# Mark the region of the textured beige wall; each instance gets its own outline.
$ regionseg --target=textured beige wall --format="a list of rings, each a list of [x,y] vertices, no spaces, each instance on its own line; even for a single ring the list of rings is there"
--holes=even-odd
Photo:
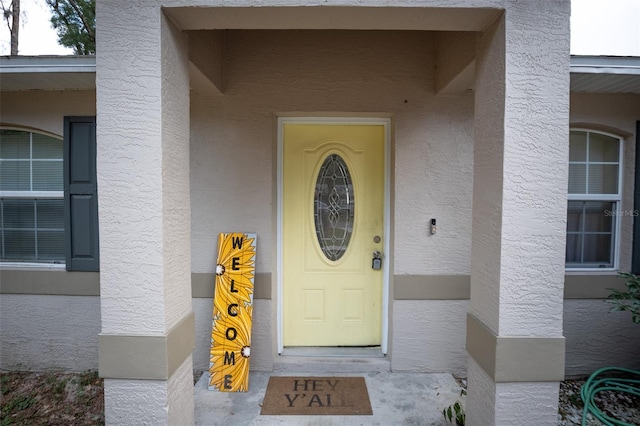
[[[393,309],[394,315],[393,352],[391,367],[393,371],[436,372],[449,372],[457,377],[467,377],[467,353],[465,349],[466,329],[466,317],[469,304],[469,300],[395,300]]]
[[[497,338],[535,338],[562,339],[563,298],[566,219],[569,102],[569,2],[546,3],[543,9],[535,1],[505,1],[506,12],[483,36],[479,44],[476,72],[475,105],[471,286],[469,312]],[[519,383],[497,383],[498,379],[479,373],[481,361],[470,348],[467,411],[471,426],[485,424],[526,424],[531,417],[540,425],[557,424],[558,381],[545,383],[542,374],[528,376],[528,381]],[[504,367],[495,355],[496,369]]]
[[[192,271],[213,272],[217,232],[239,229],[259,231],[258,262],[260,271],[274,272],[274,221],[275,115],[281,111],[316,111],[387,112],[394,116],[395,274],[469,274],[470,266],[473,96],[445,98],[432,95],[433,40],[429,34],[407,33],[231,32],[225,60],[227,91],[222,97],[191,97]],[[394,330],[411,330],[414,318],[429,318],[427,330],[431,338],[420,340],[419,348],[432,354],[422,358],[411,334],[394,334],[395,366],[401,369],[449,368],[453,371],[464,371],[464,360],[450,355],[454,349],[463,350],[465,307],[456,305],[454,323],[462,325],[457,332],[438,326],[429,310],[437,305],[434,313],[446,308],[447,302],[396,302],[393,320]],[[62,135],[62,115],[95,115],[95,95],[90,92],[13,92],[0,95],[2,124],[17,124]],[[625,137],[625,205],[631,203],[635,122],[640,115],[640,96],[571,94],[571,124],[609,131]],[[613,317],[602,311],[597,324],[609,324],[600,333],[611,338],[587,339],[583,334],[592,302],[598,308],[602,302],[579,300],[564,304],[564,333],[567,338],[567,374],[584,374],[612,357],[617,363],[625,363],[624,353],[616,355],[607,349],[616,341],[634,341],[634,330],[625,328],[613,335],[610,328]],[[276,327],[270,312],[275,304],[266,301],[260,307],[263,327],[255,331],[256,345],[264,348],[256,353],[253,365],[257,369],[270,369]],[[194,357],[195,368],[206,368],[211,299],[194,299],[198,343]],[[24,335],[38,336],[42,323],[51,323],[50,312],[34,307],[39,314],[22,323],[21,336],[3,333],[2,349],[24,352]],[[99,318],[82,300],[58,296],[51,299],[77,312],[92,329],[99,329]],[[630,262],[630,220],[623,221],[621,266]],[[78,365],[95,366],[96,336],[90,350],[77,355]],[[53,355],[45,364],[33,362],[35,369],[68,368],[64,362]],[[64,354],[80,344],[66,336],[58,336],[59,353]],[[51,304],[30,296],[19,296],[14,300],[36,307]],[[438,234],[431,238],[426,233],[426,222],[432,217],[438,218]],[[14,311],[3,308],[3,326]],[[311,48],[324,54],[318,59],[310,58]],[[444,342],[442,357],[433,342]],[[3,357],[3,368],[12,366],[7,355]],[[333,81],[348,74],[346,82]]]
[[[435,97],[434,92],[434,36],[427,32],[324,31],[228,31],[226,37],[224,69],[226,90],[223,96],[191,98],[192,271],[211,272],[214,266],[216,235],[220,232],[238,230],[258,232],[257,271],[273,271],[275,259],[275,210],[276,118],[279,113],[298,112],[309,114],[345,113],[354,114],[385,113],[393,117],[393,165],[395,274],[457,273],[469,271],[473,97]],[[431,217],[439,218],[439,234],[434,237],[428,237],[427,226]]]
[[[190,171],[188,39],[163,13],[158,2],[122,2],[105,0],[95,5],[98,32],[96,66],[97,118],[97,173],[99,196],[102,337],[137,336],[141,342],[148,337],[166,337],[175,326],[192,312],[190,264]],[[189,372],[192,368],[192,354],[187,350],[183,360],[171,360],[182,365],[166,380],[138,380],[134,374],[116,378],[105,377],[105,420],[107,424],[176,424],[179,418],[183,424],[193,424],[193,382]],[[105,357],[109,357],[107,365],[127,364],[126,353],[111,353],[100,347],[100,366]],[[167,348],[159,357],[170,356]]]
[[[564,301],[564,334],[566,338],[566,351],[565,372],[566,376],[577,376],[590,374],[597,369],[608,366],[613,366],[636,369],[640,369],[640,327],[631,321],[631,314],[627,312],[610,312],[611,305],[601,300],[587,300],[573,299]]]
[[[96,296],[66,296],[1,294],[0,301],[0,368],[10,370],[28,370],[37,371],[56,370],[77,371],[96,370],[98,366],[98,334],[100,330],[100,299]]]
[[[96,97],[94,91],[36,91],[30,92],[23,91],[19,92],[3,92],[0,96],[0,124],[5,125],[10,125],[48,132],[62,137],[63,133],[64,116],[91,116],[96,114]]]

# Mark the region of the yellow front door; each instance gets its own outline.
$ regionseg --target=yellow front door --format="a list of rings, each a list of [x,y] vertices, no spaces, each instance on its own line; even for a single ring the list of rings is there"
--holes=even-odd
[[[283,346],[361,346],[380,345],[381,336],[383,262],[373,260],[378,251],[383,258],[384,236],[384,178],[385,126],[381,124],[305,124],[284,122],[283,130]]]

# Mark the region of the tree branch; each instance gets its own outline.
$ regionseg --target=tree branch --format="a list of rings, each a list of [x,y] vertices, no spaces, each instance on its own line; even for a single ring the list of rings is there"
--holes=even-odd
[[[71,6],[76,12],[82,21],[85,28],[85,29],[90,36],[91,38],[95,40],[95,35],[93,32],[84,15],[78,6],[75,0],[68,0],[68,2]]]
[[[62,13],[60,9],[60,2],[57,0],[46,0],[49,4],[55,11],[58,16],[63,22],[67,28],[73,27],[72,26],[72,25],[67,18],[66,14]],[[78,52],[82,52],[81,46],[77,42],[75,45],[76,54],[78,54]]]
[[[0,0],[0,5],[2,9],[3,15],[4,18],[8,29],[10,33],[12,32],[11,25],[9,17],[13,16],[12,15],[10,6],[8,9],[5,5],[4,1]]]

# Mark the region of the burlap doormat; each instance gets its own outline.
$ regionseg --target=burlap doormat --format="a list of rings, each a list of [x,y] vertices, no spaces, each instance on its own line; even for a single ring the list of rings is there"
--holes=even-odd
[[[372,410],[364,377],[270,377],[266,391],[260,415],[373,415]]]

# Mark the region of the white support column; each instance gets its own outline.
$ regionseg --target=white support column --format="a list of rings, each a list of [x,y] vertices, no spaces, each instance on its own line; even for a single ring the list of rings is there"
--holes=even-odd
[[[158,1],[125,2],[114,0],[97,1],[97,128],[101,277],[102,332],[100,336],[100,373],[105,379],[105,412],[107,424],[192,424],[194,419],[192,362],[194,323],[191,305],[190,249],[189,130],[188,44],[186,37],[165,18]]]
[[[564,374],[564,341],[562,334],[569,111],[569,1],[545,1],[543,8],[537,0],[506,0],[504,15],[483,35],[479,46],[476,71],[475,134],[471,295],[467,334],[467,349],[469,353],[467,419],[468,425],[557,425],[558,384]]]

